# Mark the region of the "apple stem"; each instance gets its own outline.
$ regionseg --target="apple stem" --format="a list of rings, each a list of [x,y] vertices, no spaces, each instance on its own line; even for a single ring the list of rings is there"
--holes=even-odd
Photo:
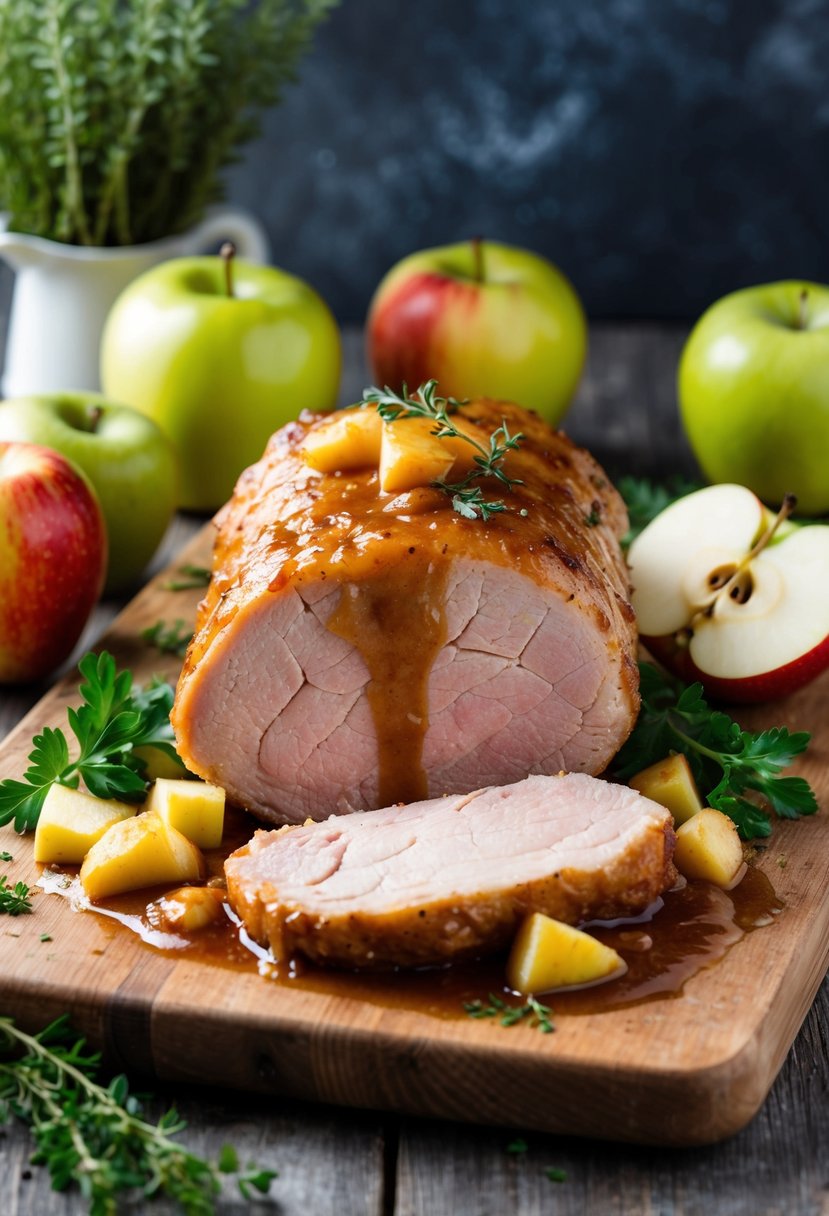
[[[797,505],[797,496],[792,493],[786,493],[777,515],[757,541],[749,553],[740,564],[742,568],[761,552],[770,542],[781,524],[790,517]]]
[[[797,324],[798,329],[803,330],[807,328],[808,320],[808,312],[809,292],[805,287],[800,293],[799,302],[799,310]]]
[[[98,426],[104,411],[100,405],[94,405],[89,410],[87,417],[88,426],[87,427],[88,432],[93,433],[97,432]]]
[[[227,241],[221,246],[220,255],[224,263],[225,285],[226,294],[228,298],[234,298],[233,283],[233,262],[236,252],[236,248],[233,242]]]
[[[481,284],[484,280],[484,262],[483,239],[480,237],[473,237],[471,241],[473,261],[473,276],[475,280]]]

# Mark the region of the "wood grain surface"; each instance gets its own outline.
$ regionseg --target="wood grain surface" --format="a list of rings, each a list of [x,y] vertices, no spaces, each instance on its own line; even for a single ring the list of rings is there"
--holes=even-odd
[[[198,1151],[213,1155],[230,1140],[243,1157],[280,1169],[270,1200],[255,1209],[291,1216],[477,1216],[602,1213],[612,1216],[710,1216],[829,1216],[829,981],[825,981],[766,1103],[745,1130],[722,1144],[692,1149],[659,1149],[527,1132],[522,1119],[499,1118],[499,1129],[368,1113],[205,1086],[161,1085],[151,1109],[158,1112],[173,1100],[190,1125],[184,1138]],[[575,438],[593,448],[615,473],[627,470],[658,476],[694,468],[682,441],[674,407],[674,374],[684,332],[679,326],[592,325],[589,367],[567,426]],[[0,1211],[15,1216],[81,1216],[88,1208],[78,1193],[54,1194],[42,1168],[28,1166],[30,1143],[22,1128],[10,1124],[0,1142]],[[14,724],[45,689],[30,687],[0,692],[0,736]],[[359,333],[347,334],[343,401],[353,396],[364,381]],[[166,562],[197,525],[184,517],[172,527],[161,558]],[[108,601],[98,609],[83,644],[90,644],[113,616],[118,605]],[[229,1191],[217,1204],[221,1216],[250,1209]],[[139,1203],[128,1209],[142,1215],[169,1211],[164,1205]],[[564,1169],[567,1180],[556,1184],[545,1175],[548,1165]],[[517,1135],[524,1138],[528,1150],[515,1154],[506,1151]]]

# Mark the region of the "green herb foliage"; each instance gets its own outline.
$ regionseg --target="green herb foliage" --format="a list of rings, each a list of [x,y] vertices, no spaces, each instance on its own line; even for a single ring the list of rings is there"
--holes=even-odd
[[[486,1003],[479,999],[464,1003],[463,1007],[468,1016],[477,1019],[496,1018],[502,1026],[510,1027],[526,1020],[528,1025],[539,1030],[543,1033],[551,1033],[554,1029],[551,1009],[541,1003],[533,996],[529,997],[524,1005],[510,1005],[496,994],[490,992]]]
[[[671,503],[701,488],[700,483],[681,478],[674,478],[665,483],[658,483],[630,476],[624,476],[617,482],[617,487],[627,507],[629,519],[629,529],[622,541],[622,546],[626,549],[645,527]]]
[[[182,619],[176,619],[171,625],[161,619],[152,626],[142,631],[142,638],[161,652],[171,654],[183,659],[193,635]]]
[[[220,171],[259,130],[259,112],[278,100],[314,30],[335,0],[81,0],[5,0],[0,5],[0,211],[10,211],[12,228],[67,242],[89,245],[130,245],[165,237],[189,228],[222,193]]]
[[[64,1016],[36,1035],[24,1034],[10,1018],[0,1018],[0,1119],[7,1124],[13,1116],[30,1126],[36,1147],[32,1162],[48,1167],[54,1190],[62,1191],[75,1182],[89,1202],[90,1216],[115,1216],[121,1194],[141,1192],[148,1197],[167,1197],[190,1216],[207,1216],[215,1211],[215,1199],[220,1193],[220,1173],[234,1173],[246,1201],[257,1193],[266,1195],[276,1172],[255,1167],[241,1171],[233,1148],[224,1149],[216,1165],[194,1155],[172,1138],[187,1126],[171,1108],[154,1124],[143,1120],[141,1103],[130,1092],[125,1076],[115,1077],[107,1087],[96,1082],[100,1056],[88,1052],[84,1040],[73,1035]]]
[[[401,395],[388,388],[371,387],[364,390],[361,405],[375,405],[384,423],[410,417],[428,418],[435,423],[432,432],[437,438],[452,437],[464,441],[475,449],[474,463],[477,467],[461,480],[451,483],[440,480],[432,484],[452,498],[453,509],[465,518],[487,520],[493,515],[508,509],[501,499],[485,499],[481,487],[475,484],[483,478],[494,478],[509,490],[522,481],[507,475],[502,466],[507,453],[518,448],[523,440],[523,434],[510,435],[505,421],[490,435],[488,445],[483,445],[455,425],[450,416],[459,409],[462,403],[453,398],[444,398],[437,395],[437,381],[433,379],[421,385],[414,395],[409,395],[407,385],[403,383]]]
[[[805,778],[779,775],[807,748],[810,737],[806,732],[791,733],[783,726],[754,733],[744,730],[725,713],[712,710],[705,701],[701,683],[685,686],[650,663],[640,663],[642,707],[634,730],[614,762],[614,774],[624,780],[675,751],[685,754],[698,786],[708,804],[726,813],[736,824],[744,840],[771,834],[771,818],[744,794],[751,791],[758,793],[778,816],[791,819],[815,813],[818,808],[814,793]]]
[[[30,899],[30,887],[18,880],[13,887],[9,886],[7,876],[3,874],[0,878],[0,913],[8,914],[15,917],[32,911]]]
[[[548,1180],[559,1183],[564,1183],[567,1179],[567,1175],[566,1171],[558,1167],[547,1167],[545,1170],[545,1175]]]
[[[185,564],[178,568],[178,574],[182,577],[166,581],[162,586],[166,590],[178,591],[206,587],[210,584],[211,571],[205,567],[189,564]]]
[[[157,680],[144,689],[133,689],[131,672],[117,672],[113,656],[104,651],[99,656],[89,652],[80,662],[82,706],[67,709],[68,724],[78,744],[78,757],[71,761],[65,732],[47,727],[34,739],[24,780],[6,779],[0,783],[0,825],[13,820],[18,832],[34,829],[49,788],[56,782],[76,789],[81,779],[94,796],[135,801],[142,799],[147,786],[144,761],[134,754],[135,747],[153,747],[177,759],[169,717],[173,699],[173,687]]]

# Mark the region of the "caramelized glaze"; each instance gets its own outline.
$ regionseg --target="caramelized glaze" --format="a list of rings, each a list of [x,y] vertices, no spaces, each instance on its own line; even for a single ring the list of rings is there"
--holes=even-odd
[[[386,571],[371,581],[343,584],[337,608],[327,624],[330,630],[353,645],[363,657],[370,675],[367,693],[378,743],[379,803],[387,806],[397,801],[414,802],[428,797],[427,776],[422,765],[423,745],[429,722],[428,681],[434,660],[446,641],[445,606],[446,566],[420,559],[412,545],[404,562],[392,572]]]

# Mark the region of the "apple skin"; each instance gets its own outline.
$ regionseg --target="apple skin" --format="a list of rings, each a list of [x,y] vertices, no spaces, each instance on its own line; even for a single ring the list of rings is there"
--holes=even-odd
[[[14,399],[0,403],[0,441],[32,442],[55,449],[79,466],[93,484],[107,525],[109,559],[104,591],[120,591],[135,583],[156,550],[175,510],[178,481],[177,461],[170,442],[154,422],[132,408],[114,403],[97,393],[65,393]]]
[[[298,415],[301,410],[328,411],[334,407],[339,386],[341,353],[338,327],[326,304],[306,283],[278,269],[233,260],[233,296],[226,293],[224,261],[218,257],[176,258],[150,269],[127,287],[110,312],[102,338],[101,379],[105,394],[133,406],[157,422],[171,440],[179,458],[181,476],[179,506],[196,511],[214,510],[228,498],[240,473],[259,458],[271,433]]]
[[[367,326],[368,352],[376,382],[400,390],[404,381],[412,389],[434,377],[442,394],[463,398],[486,396],[513,400],[537,412],[553,426],[560,420],[575,393],[587,353],[587,326],[580,300],[566,277],[547,260],[528,251],[498,243],[469,241],[412,254],[393,267],[381,281],[370,304]]]
[[[713,482],[735,482],[748,486],[766,503],[780,504],[788,491],[797,494],[799,512],[815,516],[829,511],[829,478],[825,459],[829,446],[829,287],[808,282],[786,281],[740,290],[725,297],[708,309],[692,331],[681,357],[678,380],[680,410],[688,438],[705,475]]]
[[[70,655],[99,597],[106,567],[107,545],[105,522],[94,491],[86,476],[59,453],[37,445],[21,443],[0,443],[0,683],[8,684],[35,680],[49,673]]]
[[[671,637],[654,638],[642,636],[641,642],[659,663],[687,683],[702,682],[706,694],[717,702],[750,705],[780,699],[793,693],[811,682],[829,666],[829,635],[814,649],[780,668],[748,678],[734,679],[718,677],[702,671],[695,665],[687,649],[679,647]]]

